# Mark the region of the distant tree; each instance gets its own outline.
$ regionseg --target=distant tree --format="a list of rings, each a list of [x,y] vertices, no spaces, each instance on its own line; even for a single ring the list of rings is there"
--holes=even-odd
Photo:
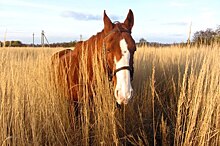
[[[205,30],[207,31],[200,30],[202,31],[196,31],[198,32],[194,33],[193,40],[194,43],[201,44],[209,45],[213,43],[214,42],[220,42],[220,26],[218,26],[216,30],[213,30],[209,28]]]
[[[147,45],[147,41],[143,38],[142,37],[139,41],[139,45]]]
[[[5,47],[10,47],[10,41],[5,41]]]
[[[216,38],[217,42],[220,42],[220,24],[215,31],[216,33]]]
[[[219,36],[220,34],[220,24],[215,31]]]
[[[5,43],[5,47],[20,47],[24,46],[21,41],[6,41]],[[3,46],[3,44],[2,42],[0,46]]]
[[[22,47],[22,42],[20,41],[11,41],[11,46],[14,47]]]
[[[198,31],[194,34],[193,41],[198,43],[205,44],[210,44],[213,40],[216,34],[213,30],[208,28],[206,31],[201,31],[203,30],[199,31]]]

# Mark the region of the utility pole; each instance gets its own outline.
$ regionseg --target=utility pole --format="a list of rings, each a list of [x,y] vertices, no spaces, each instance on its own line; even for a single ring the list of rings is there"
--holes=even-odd
[[[80,34],[80,41],[82,41],[82,34]]]
[[[33,34],[33,48],[34,46],[34,32]]]
[[[41,37],[41,44],[43,48],[44,46],[44,30],[42,30]]]
[[[44,30],[42,30],[41,37],[41,44],[43,48],[44,46],[44,39],[45,39],[49,47],[50,47],[49,41],[48,40],[46,36],[45,35]]]
[[[6,29],[4,37],[3,47],[7,46],[6,45],[6,41],[7,29]]]

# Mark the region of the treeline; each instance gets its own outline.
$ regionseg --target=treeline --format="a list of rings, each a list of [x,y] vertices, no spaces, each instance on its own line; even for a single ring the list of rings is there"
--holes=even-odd
[[[153,42],[149,42],[143,38],[142,38],[139,40],[140,41],[135,44],[140,47],[143,46],[156,47],[164,47],[174,45],[172,44],[165,43]]]
[[[34,47],[65,47],[63,48],[68,47],[74,47],[77,42],[78,41],[73,41],[69,42],[65,42],[59,43],[45,44],[43,46],[40,44],[34,45]],[[30,45],[26,45],[29,47],[33,47],[33,44],[28,44]]]
[[[40,44],[34,44],[36,45],[30,44],[24,44],[20,41],[6,41],[5,43],[0,41],[0,47],[74,47],[77,42],[78,41],[64,42],[60,43],[44,44],[43,46]]]
[[[0,41],[0,47],[4,47],[2,46],[9,47],[24,47],[25,45],[24,43],[23,45],[21,41],[7,41],[4,43]]]
[[[50,47],[74,47],[77,42],[78,41],[72,41],[70,42],[56,43],[50,44]]]
[[[215,43],[220,43],[220,24],[215,30],[210,28],[206,29],[207,30],[202,30],[198,31],[193,34],[193,38],[192,41],[188,40],[185,42],[177,43],[167,44],[155,42],[149,42],[143,38],[141,38],[137,44],[139,46],[145,46],[158,47],[162,47],[174,45],[182,47],[184,47],[190,44],[191,46],[200,45],[211,45]]]

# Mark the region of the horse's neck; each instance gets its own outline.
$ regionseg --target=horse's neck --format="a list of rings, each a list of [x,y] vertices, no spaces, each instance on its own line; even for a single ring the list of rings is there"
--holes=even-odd
[[[89,50],[87,51],[92,51],[92,52],[96,51],[98,52],[102,51],[103,47],[104,31],[103,31],[101,32],[100,32],[95,35],[94,35],[87,40],[83,42],[83,46],[81,46],[87,49]]]
[[[81,55],[85,55],[88,57],[86,57],[88,61],[89,62],[93,62],[92,59],[94,59],[95,56],[99,57],[97,58],[102,57],[100,58],[101,60],[99,61],[103,60],[101,58],[103,58],[103,46],[104,32],[102,32],[104,31],[100,32],[95,35],[94,35],[87,40],[85,41],[81,41],[76,44],[75,49],[74,49],[76,53],[74,53],[78,55],[74,57],[76,57],[80,59],[81,57]]]

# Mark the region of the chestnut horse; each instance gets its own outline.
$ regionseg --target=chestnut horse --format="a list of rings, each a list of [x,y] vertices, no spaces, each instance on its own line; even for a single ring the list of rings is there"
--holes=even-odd
[[[52,57],[52,62],[58,67],[60,71],[64,73],[66,77],[58,79],[65,79],[68,85],[67,85],[69,97],[72,101],[78,101],[79,79],[79,74],[78,70],[80,66],[80,62],[82,59],[82,55],[83,49],[87,49],[88,54],[87,58],[89,79],[92,80],[92,64],[95,52],[100,53],[102,57],[100,60],[103,61],[103,66],[111,81],[113,82],[114,94],[118,105],[127,104],[131,98],[133,94],[133,90],[131,84],[133,77],[134,69],[133,64],[133,60],[134,54],[136,50],[136,45],[134,40],[131,35],[131,31],[134,23],[134,18],[133,13],[130,9],[124,22],[122,23],[119,22],[113,23],[106,14],[105,10],[103,19],[104,23],[104,28],[102,31],[91,37],[86,41],[81,41],[76,44],[74,50],[65,50],[55,53]],[[55,62],[55,58],[57,58],[58,62]]]

